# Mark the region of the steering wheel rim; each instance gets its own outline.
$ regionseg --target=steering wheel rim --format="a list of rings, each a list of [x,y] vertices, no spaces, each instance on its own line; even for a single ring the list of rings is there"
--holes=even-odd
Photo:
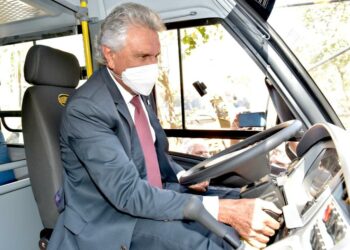
[[[239,166],[251,159],[257,156],[268,152],[279,145],[283,142],[288,140],[291,138],[296,136],[302,127],[301,121],[297,120],[292,120],[277,125],[273,127],[252,136],[224,150],[210,158],[207,159],[194,166],[185,173],[179,180],[180,184],[189,185],[197,183],[223,175],[234,171]]]

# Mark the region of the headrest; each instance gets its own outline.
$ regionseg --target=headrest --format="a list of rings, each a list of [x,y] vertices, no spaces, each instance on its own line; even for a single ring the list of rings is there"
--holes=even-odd
[[[26,56],[24,68],[24,72],[25,80],[29,83],[36,85],[44,85],[62,87],[68,87],[75,88],[79,82],[80,74],[80,68],[79,63],[77,59],[73,54],[69,53],[49,47],[41,45],[35,45],[31,47]]]

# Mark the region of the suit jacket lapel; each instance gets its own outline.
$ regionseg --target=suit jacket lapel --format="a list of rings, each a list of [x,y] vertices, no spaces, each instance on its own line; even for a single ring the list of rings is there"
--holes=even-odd
[[[124,99],[121,94],[118,88],[105,67],[103,70],[103,76],[106,84],[110,92],[118,112],[124,120],[125,127],[128,127],[128,131],[130,136],[125,136],[128,138],[130,147],[129,150],[128,155],[133,159],[142,179],[146,177],[146,169],[147,168],[143,167],[145,163],[141,147],[135,145],[139,145],[138,138],[134,124],[134,123]]]
[[[158,129],[157,128],[156,124],[157,122],[157,117],[156,117],[152,106],[150,102],[150,97],[146,96],[141,96],[141,98],[143,101],[145,107],[148,114],[149,120],[150,118],[150,123],[154,130]],[[155,133],[156,135],[157,138],[157,133]]]
[[[110,76],[107,70],[107,68],[103,68],[103,76],[105,80],[107,86],[110,92],[114,102],[116,105],[117,109],[127,122],[129,127],[129,131],[131,135],[131,129],[133,125],[133,122],[126,104],[118,88],[113,80]]]
[[[160,135],[164,133],[164,131],[161,126],[156,115],[152,105],[151,106],[151,101],[149,96],[142,96],[142,99],[146,108],[150,122],[151,125],[155,132],[156,140],[155,146],[160,139]]]

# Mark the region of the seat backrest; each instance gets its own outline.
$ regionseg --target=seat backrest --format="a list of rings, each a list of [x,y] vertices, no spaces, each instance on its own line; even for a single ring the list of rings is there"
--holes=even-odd
[[[55,224],[58,214],[55,200],[55,196],[62,184],[62,165],[60,155],[59,130],[61,115],[68,97],[73,92],[79,81],[80,75],[80,67],[77,58],[72,54],[45,46],[39,45],[32,46],[27,54],[24,67],[24,75],[27,82],[33,85],[27,89],[24,95],[22,106],[22,125],[26,157],[29,175],[34,195],[38,206],[41,219],[45,228],[53,228]]]

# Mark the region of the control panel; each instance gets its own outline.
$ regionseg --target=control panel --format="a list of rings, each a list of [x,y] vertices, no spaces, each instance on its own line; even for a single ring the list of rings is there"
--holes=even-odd
[[[310,235],[310,243],[313,250],[324,250],[333,248],[339,242],[344,239],[349,230],[346,221],[341,212],[340,207],[336,206],[334,202],[331,202],[323,208],[323,212],[321,213],[319,218],[316,219],[316,222],[311,230]]]

